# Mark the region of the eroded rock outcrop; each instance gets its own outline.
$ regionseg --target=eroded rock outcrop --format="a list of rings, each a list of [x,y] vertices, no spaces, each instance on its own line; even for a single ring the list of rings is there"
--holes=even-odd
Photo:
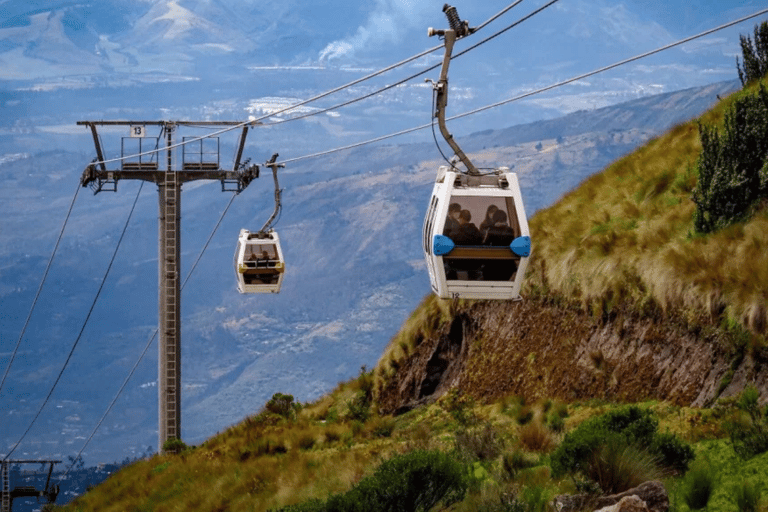
[[[503,396],[516,395],[531,401],[541,398],[556,398],[569,401],[593,398],[628,401],[659,399],[686,406],[706,406],[721,396],[731,396],[741,391],[747,382],[754,384],[768,398],[768,364],[768,355],[761,352],[741,356],[714,333],[693,332],[673,322],[656,319],[636,319],[617,315],[609,319],[596,319],[578,310],[549,304],[539,299],[527,299],[521,302],[479,301],[456,306],[452,321],[438,329],[432,337],[422,339],[406,359],[399,361],[394,375],[380,389],[378,401],[382,413],[397,413],[439,398],[447,389],[455,388],[480,400],[492,400]]]

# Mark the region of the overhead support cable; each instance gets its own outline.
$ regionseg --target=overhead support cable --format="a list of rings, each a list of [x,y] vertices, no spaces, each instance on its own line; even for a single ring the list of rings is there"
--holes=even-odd
[[[473,31],[476,32],[482,29],[486,26],[491,23],[522,2],[524,0],[516,0],[516,1],[500,11],[500,12],[490,18],[481,24],[475,27]]]
[[[336,105],[297,116],[281,120],[264,123],[265,126],[271,126],[307,118],[339,109],[380,94],[389,90],[400,86],[431,71],[438,69],[442,63],[438,63],[405,78],[364,95]],[[480,46],[507,31],[519,25],[559,1],[560,0],[551,0],[551,1],[503,29],[484,39],[472,46],[452,56],[451,60],[455,59]],[[483,27],[500,15],[506,12],[513,7],[519,4],[523,0],[518,0],[493,18],[480,26]],[[472,33],[477,32],[480,28],[475,28]],[[441,45],[432,51],[443,47],[445,45]]]
[[[16,344],[3,376],[2,381],[0,381],[0,390],[1,392],[17,353],[39,298],[53,262],[71,214],[80,189],[79,184],[73,197],[61,228],[52,252],[43,274],[42,278],[32,303],[31,307]]]
[[[758,12],[727,23],[700,33],[655,49],[598,69],[551,85],[543,88],[520,95],[516,97],[512,98],[451,117],[450,120],[461,118],[509,103],[523,99],[533,95],[542,93],[558,87],[572,83],[644,58],[708,35],[759,16],[764,14],[768,14],[768,9],[764,9]]]
[[[71,359],[78,344],[82,337],[100,295],[103,289],[120,247],[137,204],[141,192],[143,187],[143,182],[138,191],[110,261],[95,297],[88,312],[78,335],[75,340],[71,349],[62,367],[49,392],[28,427],[10,451],[3,459],[4,463],[17,448],[29,432],[41,414],[50,399]]]
[[[768,13],[768,8],[760,11],[675,42],[595,70],[511,98],[470,111],[448,117],[447,121],[455,120],[472,115],[545,92],[595,75],[658,53],[700,38]],[[433,123],[428,123],[364,141],[315,153],[287,159],[277,162],[281,164],[287,164],[349,150],[426,129],[431,127]],[[461,55],[463,51],[454,57]]]
[[[173,149],[205,139],[214,137],[247,126],[254,126],[264,119],[289,111],[326,97],[390,71],[443,48],[442,44],[426,50],[420,53],[345,84],[312,97],[248,121],[242,122],[202,136],[189,139],[161,149],[163,151]],[[137,158],[156,153],[161,150],[151,150],[146,152],[142,152],[117,158],[100,160],[92,163],[96,165],[101,165]],[[483,27],[523,1],[517,0],[509,6],[479,26]],[[415,77],[425,73],[434,68],[430,68],[414,76]],[[559,0],[552,0],[545,8]],[[377,92],[377,94],[392,87],[391,86]],[[541,8],[534,12],[544,10]],[[332,109],[341,108],[337,106]]]

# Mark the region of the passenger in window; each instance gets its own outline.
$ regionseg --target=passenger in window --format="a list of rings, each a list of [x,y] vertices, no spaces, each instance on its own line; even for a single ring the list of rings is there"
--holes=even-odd
[[[459,223],[460,225],[455,235],[451,237],[456,245],[480,245],[483,239],[482,234],[475,224],[471,222],[471,213],[465,209],[459,213]]]
[[[479,228],[481,232],[484,236],[487,231],[494,223],[492,219],[495,212],[499,210],[498,206],[491,204],[487,209],[485,217]]]
[[[493,215],[492,220],[493,224],[487,229],[483,242],[483,245],[497,246],[509,246],[514,239],[514,230],[508,225],[506,213],[502,210],[497,210]]]
[[[263,249],[261,255],[258,259],[258,261],[257,266],[262,267],[266,267],[270,258],[268,251],[264,250]]]
[[[462,209],[459,203],[451,203],[449,206],[448,213],[445,224],[444,228],[443,235],[448,237],[453,238],[453,233],[460,228],[459,215]]]

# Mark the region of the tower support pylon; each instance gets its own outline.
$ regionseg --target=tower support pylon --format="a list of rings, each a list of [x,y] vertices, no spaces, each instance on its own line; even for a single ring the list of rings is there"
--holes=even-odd
[[[117,182],[126,179],[138,179],[155,183],[158,187],[158,367],[158,451],[165,451],[166,443],[172,439],[181,440],[181,297],[180,274],[181,191],[183,183],[201,179],[222,181],[222,191],[242,192],[259,174],[259,165],[245,166],[240,163],[249,125],[237,122],[109,121],[81,121],[76,124],[89,127],[92,132],[97,153],[95,161],[87,166],[81,177],[81,186],[89,186],[97,193],[103,191],[117,191]],[[232,170],[221,170],[218,140],[214,151],[204,151],[203,146],[204,138],[191,140],[190,146],[200,141],[200,152],[183,150],[184,159],[180,168],[175,165],[173,135],[178,128],[186,125],[219,127],[232,126],[243,126]],[[120,169],[107,169],[96,127],[105,126],[127,126],[130,130],[128,139],[146,139],[146,126],[161,126],[166,148],[144,152],[141,142],[133,147],[139,147],[138,153],[120,156]],[[158,165],[160,152],[165,152],[165,167]],[[127,146],[124,139],[122,146],[124,154]],[[148,153],[154,158],[146,158]]]

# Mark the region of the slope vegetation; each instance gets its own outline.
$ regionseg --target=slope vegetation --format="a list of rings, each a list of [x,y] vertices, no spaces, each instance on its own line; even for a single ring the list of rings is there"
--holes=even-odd
[[[753,94],[754,88],[727,98],[700,118],[678,126],[590,178],[551,207],[537,213],[530,223],[534,248],[523,303],[440,302],[429,296],[390,344],[377,367],[379,400],[385,412],[401,411],[437,398],[453,386],[478,398],[493,398],[512,393],[533,399],[545,396],[569,399],[597,396],[627,400],[659,398],[687,405],[703,406],[740,391],[748,381],[768,392],[765,369],[766,302],[768,295],[768,212],[763,205],[751,219],[703,237],[694,233],[692,217],[695,209],[691,196],[697,184],[696,161],[701,151],[698,124],[717,126],[738,94]]]

